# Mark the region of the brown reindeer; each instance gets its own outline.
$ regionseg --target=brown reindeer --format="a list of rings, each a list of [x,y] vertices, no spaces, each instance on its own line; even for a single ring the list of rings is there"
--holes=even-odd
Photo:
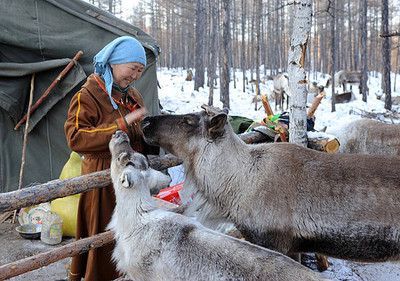
[[[188,195],[194,195],[194,199],[187,210],[200,210],[199,220],[208,215],[224,218],[233,223],[248,241],[278,251],[287,255],[310,252],[343,259],[374,262],[400,259],[400,158],[380,155],[329,154],[306,148],[290,143],[268,143],[253,145],[246,144],[234,133],[227,119],[227,111],[205,106],[206,111],[180,115],[149,116],[145,118],[142,123],[145,140],[150,144],[159,145],[182,160],[186,176],[184,188]]]

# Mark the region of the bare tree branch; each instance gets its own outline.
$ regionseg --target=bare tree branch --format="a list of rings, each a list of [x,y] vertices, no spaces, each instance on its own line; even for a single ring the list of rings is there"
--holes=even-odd
[[[400,36],[400,33],[397,31],[394,32],[386,34],[380,34],[380,37],[384,37],[383,38],[387,37]]]

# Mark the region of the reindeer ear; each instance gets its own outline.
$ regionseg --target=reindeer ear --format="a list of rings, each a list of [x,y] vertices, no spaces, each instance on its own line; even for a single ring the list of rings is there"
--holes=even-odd
[[[226,122],[227,122],[227,115],[224,113],[219,113],[211,118],[208,123],[208,133],[211,138],[211,139],[215,139],[223,135],[224,131],[224,127]]]
[[[134,183],[133,178],[131,174],[131,173],[126,170],[125,170],[121,173],[120,178],[120,179],[122,187],[127,188],[132,187]]]
[[[117,161],[119,164],[120,166],[123,162],[124,164],[121,166],[125,166],[125,164],[129,159],[129,154],[127,152],[123,152],[119,154],[117,160]]]

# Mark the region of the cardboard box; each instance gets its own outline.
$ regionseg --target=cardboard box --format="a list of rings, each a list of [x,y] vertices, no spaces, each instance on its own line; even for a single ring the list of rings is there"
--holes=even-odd
[[[170,202],[174,204],[180,205],[181,204],[181,200],[180,193],[182,189],[182,184],[184,183],[180,183],[163,189],[161,189],[156,197],[163,200]]]

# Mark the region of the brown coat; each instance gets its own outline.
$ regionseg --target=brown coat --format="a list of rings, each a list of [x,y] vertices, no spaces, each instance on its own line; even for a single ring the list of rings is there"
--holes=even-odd
[[[82,175],[110,168],[111,160],[108,145],[112,135],[118,130],[124,130],[130,136],[132,148],[137,151],[145,153],[142,131],[139,123],[127,127],[124,116],[131,111],[118,103],[118,110],[113,109],[109,96],[105,91],[104,82],[99,76],[92,74],[79,92],[72,98],[65,127],[65,131],[68,144],[72,150],[85,156],[82,162]],[[112,185],[105,188],[92,190],[81,194],[79,203],[76,239],[87,237],[103,232],[108,224],[115,206],[115,197]],[[92,250],[87,253],[76,256],[72,259],[70,280],[80,280],[83,276],[86,281],[108,281],[116,279],[119,275],[111,261],[111,254],[115,244],[112,244],[104,247]],[[130,98],[128,103],[138,103],[137,108],[143,106],[143,98],[137,90],[131,87],[127,92],[134,100]],[[114,89],[111,94],[117,101],[121,101],[124,94]]]

